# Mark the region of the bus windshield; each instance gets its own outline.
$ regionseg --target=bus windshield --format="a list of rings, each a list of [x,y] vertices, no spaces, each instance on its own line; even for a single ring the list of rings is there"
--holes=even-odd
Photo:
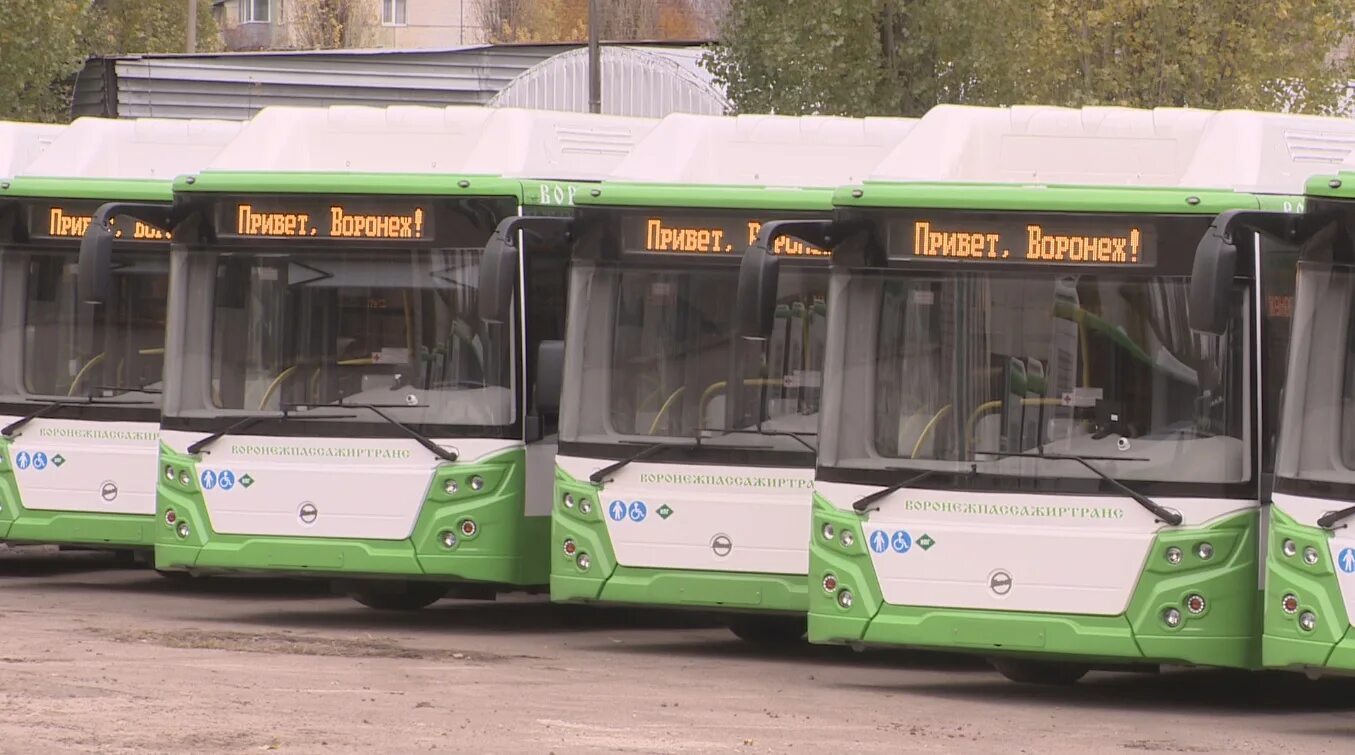
[[[1281,419],[1277,476],[1285,479],[1355,486],[1355,267],[1327,263],[1301,262],[1298,269],[1289,373]]]
[[[74,250],[39,250],[28,253],[10,250],[16,260],[5,267],[14,276],[6,281],[5,295],[22,301],[22,340],[6,342],[22,351],[11,360],[15,369],[0,370],[0,400],[19,401],[98,397],[102,403],[123,401],[143,407],[159,404],[162,375],[168,280],[168,254],[115,251],[111,289],[105,305],[98,307],[80,307],[77,290],[78,251]]]
[[[733,319],[738,280],[738,265],[650,264],[633,266],[576,262],[572,273],[561,437],[566,442],[601,443],[660,441],[700,437],[705,442],[757,449],[803,452],[816,434],[825,332],[827,267],[782,266],[779,280],[776,324],[770,338],[762,345],[754,367],[743,373],[733,370]],[[728,425],[726,403],[732,373],[743,389],[755,392],[762,416]]]
[[[480,248],[395,251],[308,251],[254,250],[238,253],[183,252],[192,299],[187,303],[188,334],[183,365],[172,364],[172,391],[166,402],[167,416],[190,417],[286,412],[293,418],[370,423],[377,420],[368,413],[341,408],[341,404],[373,404],[399,422],[418,425],[503,426],[515,421],[510,343],[512,328],[488,328],[479,320],[477,306]]]
[[[1240,316],[1225,337],[1202,336],[1190,330],[1186,315],[1188,280],[1183,277],[1148,277],[1117,274],[914,273],[841,271],[834,274],[831,296],[834,347],[826,367],[825,416],[835,418],[822,430],[821,466],[882,469],[915,468],[1026,478],[1089,478],[1095,474],[1077,461],[1037,458],[1040,454],[1089,457],[1107,473],[1124,480],[1223,483],[1251,479],[1245,416],[1245,336]]]

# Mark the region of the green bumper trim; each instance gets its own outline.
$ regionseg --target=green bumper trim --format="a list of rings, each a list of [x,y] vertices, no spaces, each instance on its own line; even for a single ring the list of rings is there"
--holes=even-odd
[[[858,536],[852,547],[815,538],[811,542],[809,640],[818,643],[895,645],[987,654],[1014,654],[1098,662],[1164,662],[1254,669],[1260,663],[1256,569],[1257,512],[1248,511],[1204,527],[1163,532],[1156,538],[1126,612],[1118,616],[1094,616],[892,605],[884,603],[872,563],[860,531],[861,517],[834,507],[815,494],[813,531],[830,522],[838,531],[855,530]],[[1184,608],[1185,597],[1196,592],[1206,597],[1207,607],[1201,615],[1190,615]],[[1161,620],[1163,610],[1175,606],[1183,615],[1182,625],[1170,629]],[[831,594],[812,587],[830,572],[838,579],[838,590]],[[1209,560],[1195,556],[1196,545],[1208,541],[1215,549]],[[1170,565],[1163,556],[1169,547],[1181,548],[1183,559]],[[844,608],[841,591],[850,591],[853,599]]]
[[[808,601],[808,589],[805,576],[800,575],[641,568],[618,566],[604,520],[600,498],[601,486],[575,479],[557,466],[552,526],[550,591],[552,600],[558,602],[601,602],[740,611],[805,613]],[[577,548],[574,555],[565,554],[564,542],[571,539]],[[566,509],[562,501],[566,492],[574,498],[575,506]],[[579,556],[587,554],[588,570],[581,569]],[[586,499],[592,509],[587,513],[581,512],[581,502]]]
[[[158,569],[220,572],[308,574],[322,576],[461,581],[523,586],[546,585],[549,574],[545,553],[550,521],[544,516],[525,517],[524,450],[514,449],[486,460],[441,465],[434,474],[411,538],[400,540],[229,535],[214,532],[198,484],[197,459],[176,453],[161,445],[161,469],[190,470],[189,483],[159,478],[156,565]],[[481,491],[472,491],[466,479],[478,474],[487,482]],[[456,533],[456,545],[449,549],[441,543],[443,532]],[[447,479],[458,480],[457,494],[443,492]],[[463,525],[474,521],[474,535],[466,536]],[[180,522],[188,522],[188,536],[179,536]],[[167,514],[173,509],[175,524],[168,523]]]
[[[1266,585],[1264,601],[1264,631],[1262,639],[1262,658],[1264,666],[1272,668],[1329,668],[1355,671],[1355,639],[1350,636],[1350,625],[1330,552],[1330,533],[1319,528],[1302,525],[1272,504],[1266,556]],[[1298,616],[1310,610],[1318,621],[1313,631],[1304,631],[1298,625]],[[1298,598],[1299,606],[1293,614],[1286,613],[1282,608],[1284,596],[1291,594]],[[1317,563],[1309,566],[1302,559],[1306,548],[1315,548],[1320,556]],[[1296,548],[1295,556],[1285,556],[1282,548],[1284,540],[1293,540]]]

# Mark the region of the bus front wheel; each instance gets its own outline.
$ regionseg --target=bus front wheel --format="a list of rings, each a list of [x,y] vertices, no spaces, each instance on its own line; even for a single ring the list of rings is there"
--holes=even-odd
[[[1064,686],[1074,684],[1089,672],[1090,667],[1072,663],[1009,658],[994,658],[989,661],[998,672],[1008,679],[1016,683],[1056,686]]]
[[[443,598],[448,592],[447,586],[435,583],[417,582],[368,583],[350,591],[349,596],[362,605],[378,610],[397,611],[409,611],[422,609]]]

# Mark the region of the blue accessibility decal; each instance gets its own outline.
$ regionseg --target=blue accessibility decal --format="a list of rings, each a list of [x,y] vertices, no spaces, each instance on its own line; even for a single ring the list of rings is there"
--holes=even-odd
[[[25,470],[30,466],[31,460],[30,454],[26,451],[19,451],[15,457],[15,465],[21,470]]]
[[[48,464],[48,459],[45,453],[40,451],[34,453],[32,459],[32,465],[34,469],[40,471],[46,468]]]
[[[217,485],[217,474],[215,471],[208,469],[204,469],[200,476],[201,487],[205,490],[211,490]]]
[[[229,491],[234,487],[236,480],[234,473],[229,470],[223,470],[217,474],[217,484],[220,489],[224,491]]]
[[[608,511],[609,517],[614,521],[621,521],[627,517],[627,507],[624,501],[618,500],[613,500],[609,506]]]
[[[871,535],[869,541],[870,547],[876,554],[883,554],[889,549],[889,536],[882,530],[875,530]]]
[[[1346,547],[1340,553],[1338,559],[1338,564],[1342,571],[1346,573],[1355,573],[1355,548]]]
[[[634,522],[638,523],[644,521],[647,515],[647,508],[644,502],[640,501],[633,501],[630,505],[628,511],[629,518]]]
[[[897,553],[902,554],[908,552],[912,546],[912,539],[908,532],[900,530],[894,532],[891,538],[890,543],[891,548]]]

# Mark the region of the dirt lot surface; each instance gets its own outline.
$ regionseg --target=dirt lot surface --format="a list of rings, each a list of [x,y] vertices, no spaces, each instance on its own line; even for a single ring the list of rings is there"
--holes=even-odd
[[[170,581],[146,570],[119,568],[105,555],[0,547],[0,752],[559,752],[990,752],[994,753],[1187,752],[1355,752],[1355,683],[1177,670],[1156,675],[1095,673],[1073,689],[1045,689],[1014,686],[971,658],[809,647],[782,654],[762,651],[735,640],[726,630],[689,616],[620,610],[562,614],[536,596],[509,596],[496,603],[444,601],[416,614],[385,614],[366,609],[313,583],[229,579]]]

